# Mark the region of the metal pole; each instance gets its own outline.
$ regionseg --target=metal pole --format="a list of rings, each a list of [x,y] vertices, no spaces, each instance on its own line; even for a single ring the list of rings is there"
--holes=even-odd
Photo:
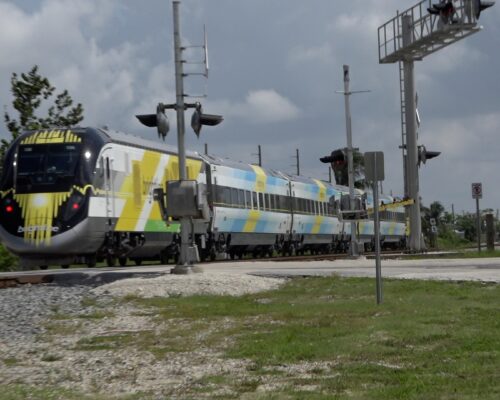
[[[208,155],[208,145],[209,144],[205,143],[204,148],[204,154],[207,155]]]
[[[187,179],[185,145],[184,139],[185,133],[185,127],[184,110],[185,112],[183,81],[183,68],[182,51],[180,34],[179,11],[179,1],[173,1],[174,48],[175,66],[176,88],[176,101],[177,123],[178,154],[179,166],[179,179],[182,181]],[[181,246],[179,258],[176,268],[172,271],[178,273],[185,273],[190,272],[188,268],[198,260],[191,258],[192,253],[189,250],[193,245],[189,239],[192,229],[190,219],[184,217],[180,219],[181,231]]]
[[[409,207],[410,227],[410,235],[409,242],[410,250],[414,252],[420,252],[423,250],[421,230],[420,202],[419,189],[418,152],[417,144],[416,109],[414,70],[414,60],[410,58],[403,61],[404,67],[405,107],[407,146],[407,161],[408,193],[410,198],[414,200],[414,204]],[[407,46],[411,44],[413,40],[412,19],[410,15],[405,15],[402,17],[403,23],[403,46]]]
[[[476,207],[477,227],[477,238],[478,252],[481,252],[481,229],[480,212],[479,203],[479,199],[477,196],[476,201]]]
[[[375,241],[376,263],[376,286],[377,304],[381,304],[382,300],[382,281],[381,268],[380,245],[379,206],[378,185],[378,181],[374,180],[373,185],[374,212],[374,237]],[[374,175],[376,176],[376,162],[375,167]]]
[[[259,143],[258,148],[258,161],[259,159],[258,163],[259,167],[262,167],[262,159],[261,146]]]
[[[329,183],[332,183],[332,168],[330,167],[328,167],[329,177]]]
[[[297,170],[297,176],[301,175],[300,174],[300,164],[299,149],[296,149],[296,156],[297,162],[296,166]]]
[[[353,156],[352,141],[351,118],[349,96],[352,94],[349,90],[349,84],[350,80],[349,75],[349,65],[343,65],[344,81],[344,88],[345,110],[346,121],[347,143],[348,171],[349,199],[350,197],[350,209],[353,210],[355,206],[354,201],[354,175]],[[359,255],[356,236],[356,222],[351,220],[351,239],[349,252],[351,256],[357,256]]]

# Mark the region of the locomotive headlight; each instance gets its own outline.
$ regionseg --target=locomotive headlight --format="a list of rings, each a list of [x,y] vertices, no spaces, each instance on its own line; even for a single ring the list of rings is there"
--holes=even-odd
[[[86,160],[89,160],[90,159],[92,155],[90,151],[85,151],[84,156]]]
[[[36,194],[33,199],[33,203],[32,203],[34,207],[43,207],[47,205],[48,201],[47,196],[44,194]]]

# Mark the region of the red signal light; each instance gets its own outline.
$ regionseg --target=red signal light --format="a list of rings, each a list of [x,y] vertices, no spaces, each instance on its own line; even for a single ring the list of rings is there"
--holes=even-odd
[[[7,205],[5,209],[6,211],[6,212],[10,213],[13,212],[14,209],[13,208],[11,205]]]
[[[79,209],[79,204],[77,203],[73,203],[72,207],[74,211],[75,210]]]

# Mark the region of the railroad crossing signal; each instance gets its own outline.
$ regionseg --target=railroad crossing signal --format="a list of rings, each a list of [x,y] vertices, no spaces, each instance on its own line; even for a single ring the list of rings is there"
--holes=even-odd
[[[472,198],[475,199],[482,199],[482,183],[472,183]]]

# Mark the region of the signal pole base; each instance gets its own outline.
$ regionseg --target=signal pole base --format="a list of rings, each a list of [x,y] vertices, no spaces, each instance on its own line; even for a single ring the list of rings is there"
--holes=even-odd
[[[170,273],[172,274],[183,275],[187,275],[197,273],[202,273],[203,269],[199,266],[193,265],[176,265],[175,267],[171,269]]]
[[[197,246],[193,244],[188,246],[181,246],[181,252],[178,264],[170,270],[171,274],[185,275],[195,273],[199,273],[203,272],[203,269],[195,264],[199,261],[199,257],[198,250]]]

